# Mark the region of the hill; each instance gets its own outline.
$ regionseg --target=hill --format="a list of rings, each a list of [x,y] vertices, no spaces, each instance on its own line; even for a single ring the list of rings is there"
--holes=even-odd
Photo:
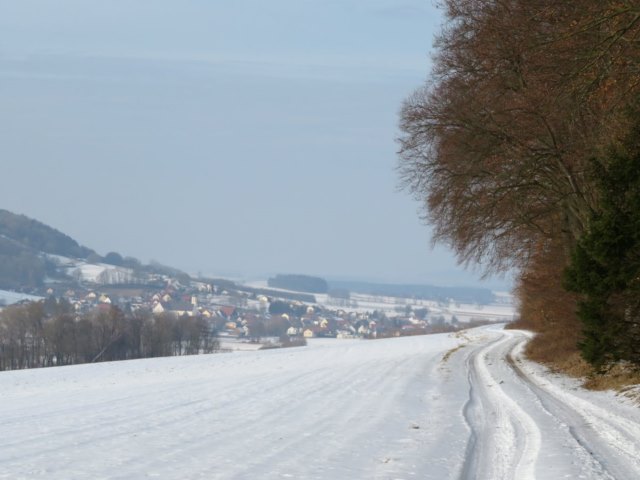
[[[344,290],[379,296],[428,299],[448,302],[450,298],[458,302],[465,303],[474,303],[485,305],[495,302],[495,298],[493,292],[487,288],[469,287],[443,287],[430,285],[394,284],[381,284],[364,282],[331,280],[330,283],[331,290]]]
[[[328,289],[328,283],[322,278],[305,275],[293,274],[278,274],[274,277],[268,279],[268,287],[297,291],[297,292],[320,293],[327,293]]]
[[[10,290],[45,296],[47,289],[55,284],[54,290],[60,291],[80,285],[127,286],[137,291],[144,286],[156,288],[166,285],[169,280],[188,286],[193,280],[189,275],[179,270],[153,262],[146,266],[133,257],[124,257],[115,252],[110,252],[102,257],[93,250],[80,244],[69,236],[39,221],[4,210],[0,210],[0,290]],[[310,303],[316,303],[316,294],[336,296],[336,292],[344,291],[347,298],[350,292],[381,296],[436,300],[446,302],[452,299],[457,302],[484,305],[492,303],[495,299],[491,291],[483,288],[440,287],[425,285],[399,285],[336,281],[328,282],[322,278],[305,275],[279,274],[267,281],[270,288],[256,288],[221,279],[200,279],[238,296],[265,296]]]
[[[96,253],[92,250],[82,246],[70,237],[51,227],[31,218],[4,210],[0,210],[0,289],[15,289],[34,288],[42,285],[46,277],[59,278],[63,273],[58,270],[54,262],[44,254],[57,255],[67,257],[84,259]]]
[[[0,237],[24,249],[43,252],[67,257],[85,259],[90,255],[96,252],[86,247],[79,245],[77,241],[55,229],[40,222],[23,215],[15,214],[6,210],[0,210]]]

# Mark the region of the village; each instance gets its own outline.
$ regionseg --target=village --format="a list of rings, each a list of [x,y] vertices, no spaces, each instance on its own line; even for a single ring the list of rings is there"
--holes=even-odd
[[[46,298],[58,298],[69,303],[76,314],[81,315],[117,307],[126,313],[145,312],[154,316],[169,316],[175,318],[195,317],[202,321],[218,339],[221,350],[240,350],[304,345],[309,338],[363,338],[370,339],[444,332],[497,321],[511,320],[509,307],[483,313],[483,306],[475,306],[472,312],[455,312],[456,305],[433,300],[367,296],[347,293],[316,295],[238,285],[224,280],[208,281],[183,277],[179,279],[166,275],[158,275],[149,278],[146,284],[99,283],[105,278],[104,274],[70,287],[63,284],[52,284],[43,293]]]

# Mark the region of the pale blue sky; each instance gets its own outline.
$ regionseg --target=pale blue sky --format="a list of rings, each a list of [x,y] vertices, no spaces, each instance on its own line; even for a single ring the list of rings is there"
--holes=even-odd
[[[441,19],[429,0],[238,0],[230,1],[186,0],[0,0],[0,147],[4,165],[0,206],[48,223],[102,254],[112,250],[147,261],[153,259],[194,272],[252,277],[277,273],[303,273],[368,280],[474,285],[478,276],[462,270],[445,248],[429,249],[429,231],[417,218],[418,203],[397,190],[396,162],[398,113],[402,100],[427,79],[431,43]]]

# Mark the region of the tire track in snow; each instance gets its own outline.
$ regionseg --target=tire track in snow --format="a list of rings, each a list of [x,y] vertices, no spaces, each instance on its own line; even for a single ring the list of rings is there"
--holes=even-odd
[[[491,374],[487,365],[487,358],[490,353],[500,349],[510,338],[504,335],[486,345],[475,348],[467,357],[468,380],[470,385],[469,398],[462,412],[471,431],[465,459],[460,476],[461,480],[477,479],[510,480],[535,480],[535,466],[541,445],[541,433],[533,419],[511,398],[502,389],[499,382]]]
[[[507,362],[522,381],[539,400],[542,407],[560,423],[565,425],[577,444],[598,464],[601,477],[611,479],[625,479],[640,478],[640,424],[630,418],[626,418],[577,396],[546,381],[544,385],[522,367],[522,353],[529,336],[522,331],[522,336],[510,347],[506,356]]]

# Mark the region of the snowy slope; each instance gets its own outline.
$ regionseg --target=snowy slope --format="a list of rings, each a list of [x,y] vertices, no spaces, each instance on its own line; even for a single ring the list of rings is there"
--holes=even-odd
[[[133,281],[134,277],[132,269],[122,267],[117,267],[112,265],[100,263],[94,264],[78,261],[75,265],[67,267],[67,273],[81,280],[95,283],[106,284],[128,283]]]
[[[518,357],[526,334],[486,327],[455,335],[438,335],[369,341],[320,339],[303,348],[144,360],[4,373],[0,374],[0,478],[21,479],[278,479],[287,478],[316,479],[477,479],[640,478],[640,411],[607,394],[586,393]]]
[[[5,290],[0,290],[0,305],[10,305],[24,300],[37,301],[41,299],[41,297],[34,296]]]

